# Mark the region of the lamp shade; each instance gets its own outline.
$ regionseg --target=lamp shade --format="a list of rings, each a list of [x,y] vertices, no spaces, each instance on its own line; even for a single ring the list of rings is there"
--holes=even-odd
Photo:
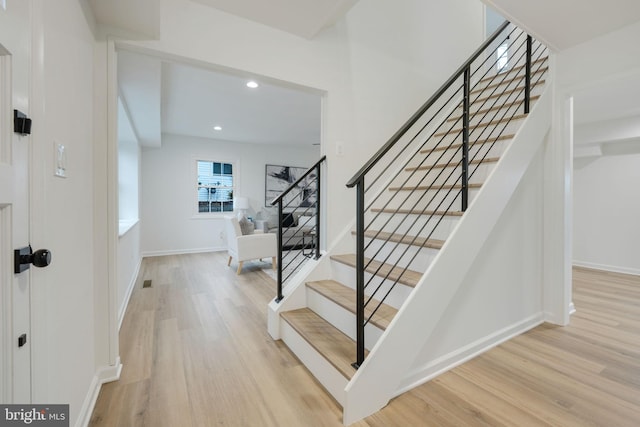
[[[237,210],[245,210],[249,209],[249,199],[245,197],[235,197],[234,200],[234,209]]]

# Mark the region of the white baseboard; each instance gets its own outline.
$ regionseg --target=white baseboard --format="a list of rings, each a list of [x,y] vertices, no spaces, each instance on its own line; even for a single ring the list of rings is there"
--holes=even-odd
[[[115,365],[102,367],[97,370],[93,378],[88,392],[86,396],[76,422],[75,427],[87,427],[91,419],[92,415],[102,384],[118,380],[120,377],[122,366],[119,356],[116,360]]]
[[[149,257],[162,256],[176,255],[191,254],[200,253],[213,252],[226,251],[228,247],[212,247],[208,248],[186,249],[175,250],[157,251],[151,251],[143,252],[142,255],[143,258]]]
[[[500,344],[525,332],[543,323],[543,314],[539,313],[478,340],[470,344],[434,360],[419,368],[407,376],[393,397],[395,397],[425,383],[430,380],[466,362]]]
[[[636,275],[640,275],[640,269],[627,267],[615,266],[608,265],[588,262],[584,261],[574,260],[573,263],[574,266],[587,268],[625,274]]]
[[[572,301],[569,306],[569,314],[571,315],[575,313],[576,311],[575,305]]]
[[[126,293],[125,297],[121,306],[118,313],[118,330],[120,330],[126,311],[127,307],[138,277],[141,266],[142,260],[142,255],[138,261],[134,273],[131,278]]]

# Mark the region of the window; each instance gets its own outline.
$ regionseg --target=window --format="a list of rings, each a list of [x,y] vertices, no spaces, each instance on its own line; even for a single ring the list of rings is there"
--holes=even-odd
[[[197,174],[198,212],[202,213],[215,212],[233,212],[233,192],[234,188],[233,165],[229,163],[197,160]]]
[[[497,72],[499,73],[507,71],[508,67],[508,42],[506,42],[497,48]]]

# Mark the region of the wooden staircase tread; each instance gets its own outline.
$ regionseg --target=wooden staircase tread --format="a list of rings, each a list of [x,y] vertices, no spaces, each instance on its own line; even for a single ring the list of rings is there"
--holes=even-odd
[[[387,240],[396,243],[400,243],[413,246],[419,246],[434,249],[441,249],[445,241],[437,239],[428,239],[418,236],[405,235],[374,230],[368,230],[364,233],[367,238],[382,240]],[[356,231],[352,231],[352,235],[356,235]]]
[[[431,216],[461,216],[465,213],[461,211],[441,211],[425,210],[424,212],[420,209],[400,209],[388,208],[384,209],[376,208],[372,208],[372,212],[376,213],[380,212],[387,213],[410,214],[424,215]]]
[[[408,167],[404,170],[408,172],[419,170],[418,171],[422,170],[439,169],[450,167],[455,167],[460,166],[460,160],[456,163],[451,162],[433,165],[424,165],[416,167]],[[476,159],[469,162],[469,164],[492,163],[499,161],[499,157],[490,157],[482,159]]]
[[[380,267],[377,276],[384,277],[388,275],[388,279],[411,287],[415,287],[421,278],[423,273],[407,269],[403,273],[404,267],[395,267],[389,264],[384,264],[378,261],[365,258],[366,270],[368,273],[375,274],[376,270]],[[331,259],[341,263],[355,268],[356,264],[356,254],[343,254],[341,255],[335,255],[331,256]]]
[[[319,293],[350,312],[356,315],[356,294],[355,290],[333,280],[320,280],[322,281],[307,282],[306,286]],[[383,330],[387,328],[389,324],[396,314],[398,310],[384,303],[380,304],[379,300],[372,299],[365,307],[365,319],[370,317],[374,309],[381,304],[369,322]]]
[[[513,134],[509,134],[507,135],[501,135],[497,137],[491,137],[474,141],[470,141],[469,148],[470,149],[477,145],[481,145],[498,142],[498,141],[509,140],[516,136]],[[427,154],[431,152],[451,150],[454,149],[458,149],[462,147],[462,143],[458,143],[440,147],[422,149],[419,154]]]
[[[280,316],[317,351],[349,381],[356,371],[351,365],[356,359],[356,345],[354,341],[336,328],[317,314],[308,308],[304,308],[281,313]]]
[[[433,184],[433,185],[406,186],[389,187],[388,191],[426,191],[433,190],[438,191],[443,190],[458,189],[462,189],[462,185],[459,184],[453,185],[448,184],[444,185]],[[477,189],[482,187],[482,183],[471,183],[467,185],[469,189]]]
[[[524,74],[516,77],[512,77],[504,79],[503,81],[493,82],[493,81],[497,77],[501,79],[502,75],[498,74],[497,75],[493,75],[482,80],[475,85],[473,87],[471,94],[477,93],[486,90],[495,88],[500,86],[509,84],[518,81],[524,82],[525,78]],[[531,76],[534,76],[538,74],[542,74],[548,71],[549,67],[548,66],[542,67],[536,70],[532,70]],[[491,84],[477,88],[479,84],[486,83],[487,82],[492,82]]]
[[[470,133],[474,130],[479,128],[483,128],[500,124],[523,119],[528,115],[523,113],[506,118],[502,118],[497,120],[493,120],[489,122],[474,124],[470,124]],[[450,130],[446,132],[442,132],[434,134],[433,137],[436,138],[452,134],[456,135],[462,133],[462,128],[456,128]]]

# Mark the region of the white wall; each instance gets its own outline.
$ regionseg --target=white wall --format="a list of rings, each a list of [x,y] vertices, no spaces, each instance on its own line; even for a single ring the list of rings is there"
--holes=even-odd
[[[86,408],[96,370],[94,325],[93,190],[93,60],[94,39],[78,0],[64,0],[55,2],[32,0],[32,29],[34,36],[34,53],[31,59],[34,75],[31,94],[34,113],[34,161],[33,182],[32,243],[37,247],[48,247],[53,253],[52,265],[33,273],[32,297],[34,314],[33,331],[34,358],[33,365],[34,385],[32,402],[70,404],[70,426],[80,422],[79,417]],[[52,152],[54,141],[65,145],[67,153],[67,179],[54,177]]]
[[[139,143],[123,101],[119,97],[118,102],[118,198],[119,226],[117,254],[117,269],[118,279],[117,292],[118,324],[121,325],[129,298],[134,286],[142,259],[141,250],[139,215],[139,200],[141,161],[141,151]]]
[[[614,197],[623,194],[618,189],[626,177],[638,177],[631,163],[638,160],[637,155],[627,156],[617,155],[611,156],[606,155],[592,162],[578,160],[573,171],[574,177],[573,237],[574,253],[572,259],[578,263],[585,263],[602,268],[609,268],[631,272],[637,272],[639,267],[637,253],[626,239],[637,235],[637,198],[637,190],[626,186],[628,193],[632,195],[626,203],[616,199],[614,206],[608,204]],[[636,23],[561,52],[557,57],[557,87],[558,107],[563,108],[561,103],[573,95],[592,88],[597,88],[601,83],[637,75],[640,71],[640,46],[636,42],[640,37],[640,22]],[[630,209],[629,216],[624,212],[607,214],[595,207],[596,204],[618,212],[618,207]]]
[[[118,310],[118,325],[122,324],[127,304],[136,281],[141,264],[142,258],[140,228],[141,230],[141,223],[137,222],[129,227],[125,233],[119,236],[118,241],[117,260],[118,282],[117,296]]]
[[[163,24],[160,41],[128,41],[118,45],[123,48],[143,49],[147,52],[240,70],[326,91],[323,107],[323,153],[328,156],[327,195],[330,205],[327,230],[329,246],[353,217],[355,202],[355,191],[345,188],[345,184],[375,150],[380,147],[445,80],[480,43],[483,37],[483,6],[478,0],[457,0],[442,2],[372,0],[359,2],[334,26],[325,30],[312,40],[307,40],[185,0],[164,1],[161,12]],[[168,247],[160,242],[148,248]],[[143,230],[143,241],[147,242],[147,232]],[[339,146],[343,154],[337,154]]]
[[[576,159],[574,163],[574,226],[573,231],[574,263],[583,266],[636,274],[640,274],[640,227],[637,222],[640,217],[640,192],[638,188],[640,177],[640,144],[636,143],[635,155],[615,152],[616,147],[611,147],[608,154],[605,148],[603,157]]]
[[[235,195],[248,197],[251,209],[246,213],[251,217],[265,206],[265,165],[270,164],[307,167],[312,165],[320,158],[319,147],[310,145],[302,147],[248,144],[174,135],[164,135],[161,148],[144,148],[142,156],[142,201],[141,212],[142,234],[142,250],[145,256],[174,253],[180,253],[226,249],[223,217],[230,214],[197,214],[196,184],[197,180],[195,166],[196,160],[215,160],[234,164],[234,177],[236,181]]]

